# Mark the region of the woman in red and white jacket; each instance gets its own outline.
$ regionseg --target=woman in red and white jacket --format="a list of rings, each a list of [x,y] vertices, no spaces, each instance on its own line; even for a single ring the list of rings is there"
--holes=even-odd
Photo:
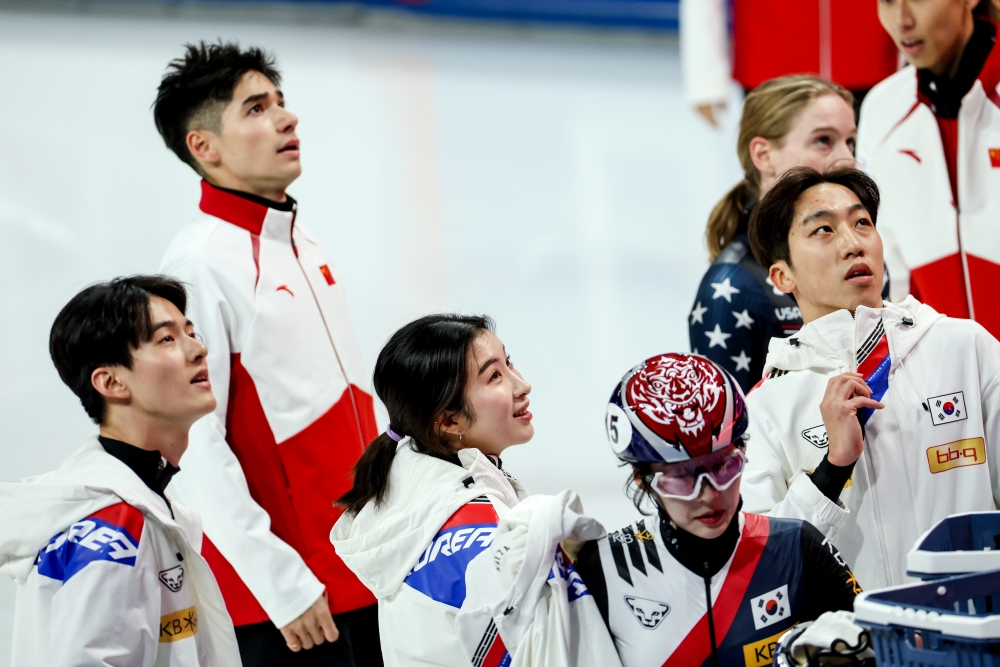
[[[726,0],[680,0],[680,36],[682,69],[686,99],[712,124],[716,125],[715,110],[725,105],[731,80],[736,80],[747,92],[769,79],[791,74],[815,74],[847,88],[859,99],[876,84],[897,70],[899,53],[879,25],[872,0],[732,0],[731,35],[727,31]]]
[[[858,158],[881,188],[883,198],[879,230],[885,243],[885,259],[892,278],[890,298],[898,303],[908,292],[945,315],[975,319],[995,336],[1000,335],[1000,312],[992,307],[993,293],[1000,279],[1000,50],[995,47],[998,25],[987,17],[973,17],[974,1],[913,3],[903,0],[883,0],[878,4],[881,21],[911,64],[873,89],[862,107],[858,141]]]

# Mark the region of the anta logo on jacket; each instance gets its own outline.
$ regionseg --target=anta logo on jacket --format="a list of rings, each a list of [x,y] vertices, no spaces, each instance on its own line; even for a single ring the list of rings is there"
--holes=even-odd
[[[933,80],[929,72],[908,66],[874,88],[864,101],[860,116],[857,155],[880,187],[881,203],[877,224],[885,246],[885,260],[891,276],[891,300],[900,302],[908,293],[947,316],[975,319],[995,336],[1000,335],[1000,311],[994,306],[995,292],[1000,280],[1000,169],[994,153],[1000,145],[1000,51],[995,45],[997,25],[988,19],[977,19],[975,30],[960,63],[959,73],[953,81]],[[959,86],[967,93],[948,95],[944,89]]]
[[[189,287],[188,316],[206,340],[210,377],[219,406],[192,428],[183,473],[171,487],[181,500],[201,513],[208,541],[205,551],[237,626],[271,619],[279,628],[297,618],[326,590],[334,614],[374,604],[374,598],[341,561],[328,541],[328,533],[342,511],[333,504],[352,486],[351,469],[376,432],[371,396],[365,390],[364,367],[351,325],[344,290],[324,250],[297,222],[297,204],[291,199],[281,206],[202,183],[201,216],[180,231],[163,260],[163,272],[180,277]]]

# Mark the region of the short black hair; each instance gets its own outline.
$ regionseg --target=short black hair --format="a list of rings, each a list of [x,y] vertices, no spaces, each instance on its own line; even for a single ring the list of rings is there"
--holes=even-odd
[[[186,44],[184,56],[170,62],[159,86],[153,109],[155,124],[166,145],[183,161],[201,174],[201,169],[185,144],[187,133],[193,129],[204,129],[218,133],[221,129],[221,111],[232,99],[234,89],[247,71],[259,71],[276,85],[280,85],[281,76],[277,69],[274,57],[255,46],[242,51],[237,43],[219,43],[207,44],[203,41],[196,44]]]
[[[51,358],[62,380],[79,398],[86,412],[95,423],[102,424],[105,418],[106,406],[103,396],[92,386],[91,375],[97,367],[115,365],[130,369],[132,365],[132,351],[152,338],[153,330],[149,304],[151,296],[158,296],[174,304],[182,313],[186,310],[187,295],[183,284],[170,277],[158,275],[137,275],[117,278],[110,281],[89,286],[72,298],[56,317],[50,333],[49,348]]]
[[[752,254],[765,270],[781,259],[791,266],[791,261],[788,240],[798,201],[804,192],[817,185],[828,183],[840,185],[852,191],[869,214],[872,224],[876,224],[880,198],[878,187],[872,178],[862,171],[852,168],[844,168],[823,172],[807,167],[800,167],[788,171],[766,194],[754,208],[749,221],[749,236]]]

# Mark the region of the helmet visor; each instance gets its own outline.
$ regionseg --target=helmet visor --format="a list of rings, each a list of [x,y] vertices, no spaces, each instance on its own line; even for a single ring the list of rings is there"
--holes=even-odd
[[[664,497],[682,500],[694,500],[700,493],[703,481],[709,483],[719,491],[729,488],[742,474],[747,459],[743,451],[734,447],[726,451],[718,452],[688,463],[672,465],[668,471],[655,473],[651,484],[658,494]]]

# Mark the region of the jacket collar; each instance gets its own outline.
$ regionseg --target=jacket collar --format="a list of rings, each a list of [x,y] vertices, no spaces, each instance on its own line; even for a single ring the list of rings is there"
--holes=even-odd
[[[917,70],[918,99],[929,107],[936,116],[943,119],[957,119],[964,98],[970,91],[977,80],[981,80],[987,93],[995,91],[998,81],[998,67],[1000,67],[1000,57],[993,48],[997,37],[997,24],[990,19],[977,17],[972,35],[964,50],[960,60],[956,77],[939,76],[926,69]]]
[[[776,368],[785,371],[812,370],[823,372],[830,370],[853,371],[857,368],[858,351],[881,328],[888,335],[894,361],[905,358],[921,338],[936,321],[944,317],[931,307],[921,303],[911,296],[907,296],[903,301],[896,303],[885,302],[883,308],[858,307],[853,317],[848,310],[836,311],[809,323],[797,334],[789,338],[771,338],[764,372],[765,376]]]
[[[201,184],[202,195],[199,207],[203,212],[245,229],[253,234],[260,235],[269,212],[280,217],[286,217],[293,221],[297,207],[297,202],[289,196],[284,203],[275,202],[250,194],[215,186],[202,179]]]

